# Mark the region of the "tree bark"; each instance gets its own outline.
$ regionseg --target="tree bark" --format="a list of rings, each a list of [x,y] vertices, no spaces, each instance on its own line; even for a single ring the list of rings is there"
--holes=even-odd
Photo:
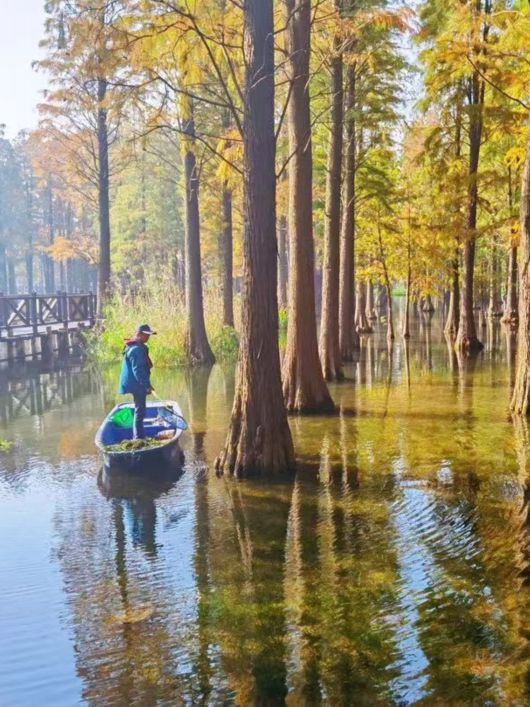
[[[108,143],[107,110],[103,107],[107,91],[107,82],[105,78],[97,77],[97,95],[98,99],[97,122],[98,166],[98,204],[99,226],[99,259],[98,282],[98,314],[101,315],[110,294],[111,266],[110,244],[111,240],[109,198],[109,168]]]
[[[451,274],[451,282],[449,306],[444,332],[453,342],[457,334],[459,325],[460,305],[459,265],[459,250],[457,245],[452,263]]]
[[[224,448],[216,462],[217,473],[228,472],[237,477],[267,473],[275,474],[293,471],[295,467],[294,451],[282,393],[278,336],[276,214],[275,191],[274,82],[274,37],[272,0],[244,0],[244,8],[246,75],[243,142],[244,152],[244,223],[242,328],[238,360],[236,388],[230,426]]]
[[[489,290],[488,317],[491,319],[500,315],[499,302],[499,277],[500,265],[498,255],[497,237],[494,234],[491,246],[489,269]]]
[[[319,350],[322,369],[326,380],[341,380],[343,376],[339,342],[339,293],[341,180],[343,137],[343,80],[342,39],[337,34],[334,39],[334,54],[331,60],[331,101],[330,128],[331,134],[328,157],[326,189],[323,271],[322,304]],[[335,9],[339,14],[341,10],[341,0],[334,0]]]
[[[460,350],[467,353],[475,353],[483,349],[483,344],[478,340],[474,312],[474,274],[476,230],[478,195],[478,171],[483,123],[483,104],[484,86],[477,72],[473,73],[470,89],[469,150],[469,178],[467,212],[467,227],[466,240],[464,246],[462,295],[459,325],[455,346]]]
[[[508,275],[507,290],[506,305],[502,320],[503,322],[508,323],[516,329],[518,322],[517,299],[517,284],[518,277],[517,254],[517,246],[514,240],[514,229],[512,229],[512,238],[509,255],[508,264]],[[508,202],[510,217],[513,213],[513,197],[512,174],[511,167],[508,167]]]
[[[187,362],[191,365],[211,365],[215,360],[207,338],[204,315],[201,263],[200,228],[199,201],[198,197],[199,185],[199,180],[194,150],[195,132],[192,107],[190,107],[190,117],[185,121],[184,128],[185,139],[184,146],[185,212],[186,219],[185,230],[185,266],[186,286],[185,290],[187,323],[185,343]]]
[[[517,265],[517,246],[512,245],[509,252],[508,271],[508,283],[506,304],[506,308],[503,316],[502,321],[508,323],[516,328],[518,321],[517,296],[518,267]]]
[[[356,329],[359,334],[366,334],[373,333],[373,329],[366,316],[366,295],[365,297],[366,287],[364,282],[357,280],[356,285]]]
[[[288,299],[287,343],[283,364],[283,393],[287,409],[291,412],[310,413],[332,411],[334,406],[324,379],[318,352],[315,306],[314,275],[314,254],[312,208],[312,154],[309,85],[309,70],[311,7],[310,0],[284,0],[287,19],[287,38],[291,87],[291,97],[288,108],[289,152],[292,156],[289,167],[289,184],[288,231],[290,242],[290,269]]]
[[[223,228],[221,238],[221,259],[223,272],[222,273],[223,307],[223,324],[226,326],[234,327],[233,299],[233,235],[232,212],[232,193],[226,184],[223,193]]]
[[[366,282],[366,316],[369,321],[377,321],[378,317],[375,307],[374,302],[374,294],[373,283],[371,279]]]
[[[377,228],[379,246],[380,260],[383,269],[383,273],[386,293],[386,305],[387,327],[387,338],[389,342],[394,340],[393,308],[392,301],[392,291],[389,274],[386,262],[386,257],[380,225],[378,223],[378,230]]]
[[[410,240],[408,244],[407,255],[408,258],[407,271],[406,288],[405,305],[404,321],[403,330],[403,336],[406,340],[410,338],[410,307],[411,285],[411,251]]]
[[[288,228],[286,215],[282,215],[279,219],[278,228],[278,276],[279,280],[278,287],[278,291],[279,307],[286,310],[288,301],[287,296],[288,270],[287,240],[288,234]]]
[[[352,361],[355,353],[359,351],[360,345],[360,339],[355,327],[355,223],[356,171],[356,129],[354,112],[355,106],[356,78],[356,70],[355,65],[349,65],[347,70],[345,107],[346,111],[346,155],[343,210],[340,256],[339,309],[339,343],[342,360]]]
[[[522,179],[520,217],[520,239],[521,265],[519,279],[519,297],[518,304],[519,326],[515,382],[511,402],[511,408],[514,414],[528,415],[530,399],[530,260],[530,120],[526,149],[526,156]]]

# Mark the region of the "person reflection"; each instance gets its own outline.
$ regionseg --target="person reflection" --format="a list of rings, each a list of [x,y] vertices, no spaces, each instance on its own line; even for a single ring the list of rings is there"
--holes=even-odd
[[[116,538],[122,532],[129,537],[133,546],[141,548],[149,559],[155,559],[157,555],[156,533],[157,517],[156,500],[163,494],[170,490],[182,473],[182,470],[168,470],[153,477],[140,477],[117,471],[110,472],[103,467],[98,478],[98,486],[102,494],[113,503],[115,511],[113,517],[120,527],[116,527]]]

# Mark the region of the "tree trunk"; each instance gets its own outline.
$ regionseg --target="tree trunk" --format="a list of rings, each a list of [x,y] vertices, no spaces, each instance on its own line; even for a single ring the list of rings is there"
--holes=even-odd
[[[395,337],[394,331],[393,314],[392,292],[390,282],[387,275],[386,278],[386,285],[385,285],[387,296],[387,338],[389,341],[393,341]]]
[[[99,225],[99,259],[98,282],[98,314],[101,315],[110,294],[111,265],[110,252],[110,242],[111,238],[110,225],[109,194],[109,168],[108,145],[107,111],[103,106],[107,91],[107,82],[105,78],[99,77],[97,81],[97,89],[99,106],[97,112],[98,171],[98,203]]]
[[[508,323],[515,329],[518,323],[517,298],[517,282],[518,278],[517,255],[517,246],[514,237],[515,228],[512,227],[511,232],[512,237],[508,262],[508,273],[506,303],[505,310],[502,319],[503,322]],[[510,166],[508,166],[508,204],[510,217],[513,217],[513,192],[512,171]]]
[[[451,285],[450,292],[449,307],[444,331],[447,337],[454,341],[457,334],[459,325],[460,305],[459,267],[459,250],[457,246],[455,256],[452,262]]]
[[[238,360],[237,381],[230,426],[224,449],[215,463],[218,473],[226,471],[237,477],[267,473],[277,474],[295,470],[295,456],[282,393],[278,336],[276,211],[275,192],[274,81],[273,0],[244,0],[246,75],[243,142],[244,150],[244,223],[242,328]]]
[[[406,285],[405,308],[404,319],[403,332],[403,336],[406,340],[410,338],[410,306],[411,284],[411,269],[410,258],[411,252],[410,243],[409,241],[408,248],[408,257],[407,276]]]
[[[13,258],[8,258],[7,262],[8,280],[8,294],[13,295],[17,295],[17,282],[16,275],[15,262]]]
[[[220,244],[222,269],[223,311],[223,324],[226,326],[234,327],[233,299],[233,236],[232,213],[232,193],[225,184],[223,192],[223,227]]]
[[[435,308],[434,307],[432,300],[431,294],[429,292],[423,300],[422,307],[422,311],[426,313],[433,313]]]
[[[476,71],[472,78],[471,92],[472,96],[469,125],[470,156],[469,161],[469,177],[467,215],[467,232],[464,247],[462,294],[461,308],[459,326],[455,346],[462,351],[468,353],[476,353],[484,347],[477,337],[474,313],[474,289],[473,285],[474,275],[475,249],[478,196],[478,171],[482,131],[483,92],[484,88]]]
[[[26,268],[26,272],[27,292],[31,294],[34,290],[33,264],[33,255],[34,254],[30,253],[26,255],[25,262]]]
[[[328,157],[326,188],[324,248],[323,267],[322,308],[319,349],[321,363],[325,380],[343,379],[341,355],[339,344],[339,305],[340,227],[341,184],[343,134],[343,64],[341,50],[343,40],[337,34],[334,39],[334,54],[331,60],[331,103],[330,126],[331,134]],[[334,0],[335,10],[340,13],[342,0]]]
[[[499,265],[497,249],[496,235],[494,234],[490,252],[489,283],[489,289],[488,316],[491,320],[499,315],[499,281],[498,283],[500,266]]]
[[[55,226],[55,217],[52,180],[48,175],[46,190],[47,208],[47,245],[52,246],[54,242]],[[51,294],[55,293],[55,271],[54,264],[50,256],[47,252],[43,251],[42,258],[42,263],[44,283],[44,289],[46,293]]]
[[[366,315],[368,321],[377,321],[378,317],[375,310],[374,301],[374,294],[373,283],[371,279],[366,282],[366,303],[365,307]]]
[[[506,306],[502,321],[508,323],[516,328],[518,321],[517,298],[517,282],[518,278],[517,255],[517,246],[512,245],[509,252],[508,271],[508,286],[507,291]]]
[[[204,315],[201,263],[200,225],[198,190],[199,192],[199,180],[194,150],[195,130],[192,108],[190,106],[191,116],[185,123],[183,131],[185,135],[184,148],[185,210],[185,266],[186,286],[185,290],[186,306],[186,334],[185,341],[186,355],[189,365],[211,365],[215,360],[207,338]]]
[[[393,341],[394,337],[393,312],[392,299],[392,291],[389,274],[387,266],[386,255],[384,246],[382,233],[379,220],[378,222],[377,231],[378,235],[379,251],[379,258],[383,271],[386,296],[387,335],[388,342]]]
[[[278,228],[278,279],[279,277],[278,292],[279,306],[282,310],[287,308],[287,296],[288,266],[287,243],[288,230],[287,219],[283,214],[279,219]],[[290,100],[293,100],[292,95]]]
[[[373,329],[370,324],[366,316],[366,299],[365,294],[366,290],[365,283],[357,280],[356,285],[356,329],[359,334],[366,334],[373,333]]]
[[[310,0],[285,0],[285,5],[288,27],[287,33],[291,87],[291,97],[288,109],[289,151],[292,156],[289,167],[289,185],[288,230],[290,245],[289,307],[288,311],[287,342],[283,365],[283,390],[286,406],[289,411],[307,413],[332,411],[334,406],[324,379],[318,353],[315,307],[314,280],[314,254],[312,208],[312,154],[309,89],[309,69],[311,4]]]
[[[520,240],[521,262],[519,286],[519,299],[518,304],[519,326],[515,383],[511,403],[511,408],[514,413],[524,415],[528,414],[530,399],[530,270],[528,266],[530,262],[530,120],[526,149],[526,156],[523,174],[521,192],[520,221]]]
[[[349,65],[347,71],[347,83],[345,107],[346,111],[346,138],[347,142],[345,172],[343,217],[341,239],[340,262],[339,305],[339,342],[342,359],[346,361],[354,360],[354,352],[359,351],[360,343],[359,336],[355,327],[355,219],[356,139],[354,110],[355,106],[356,70],[354,65]]]

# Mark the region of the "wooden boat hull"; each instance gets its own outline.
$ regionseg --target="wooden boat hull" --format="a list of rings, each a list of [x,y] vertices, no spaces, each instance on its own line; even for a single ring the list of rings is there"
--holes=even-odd
[[[112,423],[112,417],[117,410],[124,407],[133,407],[129,402],[117,406],[107,415],[96,435],[95,443],[102,453],[104,466],[107,471],[115,470],[152,475],[169,468],[177,468],[183,464],[184,456],[180,446],[179,441],[182,430],[175,428],[173,437],[160,446],[137,450],[113,452],[105,449],[110,445],[132,438],[132,430],[123,430]],[[147,407],[145,428],[147,437],[154,437],[161,428],[156,423],[158,409],[162,403],[149,403]],[[180,407],[174,401],[169,401],[162,404],[171,406],[177,414],[181,415]]]

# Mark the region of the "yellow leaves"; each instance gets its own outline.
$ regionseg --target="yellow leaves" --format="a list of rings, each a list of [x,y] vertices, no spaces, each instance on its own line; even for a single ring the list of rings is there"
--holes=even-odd
[[[412,30],[412,21],[414,17],[414,12],[409,8],[404,7],[397,10],[375,9],[368,11],[363,11],[356,13],[354,17],[343,19],[341,23],[342,34],[347,38],[354,39],[367,27],[371,26],[387,30],[396,30],[399,32],[408,32]]]
[[[521,144],[516,146],[512,147],[506,152],[504,160],[506,165],[517,168],[521,167],[523,165],[525,158],[525,149]]]
[[[56,262],[64,262],[71,258],[76,257],[77,254],[72,242],[62,236],[58,236],[55,240],[53,244],[46,249],[47,254]]]
[[[216,150],[221,157],[217,171],[217,176],[221,184],[227,183],[233,189],[240,181],[240,175],[231,165],[241,166],[243,157],[243,148],[239,133],[236,128],[230,130],[219,139]]]
[[[83,235],[76,235],[75,241],[71,240],[59,235],[55,237],[53,244],[42,249],[56,262],[65,262],[72,258],[79,258],[93,264],[97,263],[97,247],[95,241],[91,236]]]

